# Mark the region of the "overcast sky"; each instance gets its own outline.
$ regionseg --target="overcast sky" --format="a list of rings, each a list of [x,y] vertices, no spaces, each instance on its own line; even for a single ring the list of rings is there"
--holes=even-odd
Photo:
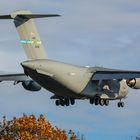
[[[40,19],[35,21],[41,38],[48,56],[52,59],[83,66],[101,66],[120,69],[140,70],[140,5],[140,1],[136,0],[56,0],[12,0],[10,3],[9,0],[0,1],[0,14],[8,14],[13,11],[21,9],[26,9],[30,10],[34,13],[48,13],[61,14],[63,17],[59,17],[47,19]],[[41,114],[46,115],[47,120],[51,121],[51,122],[61,128],[72,129],[76,132],[79,132],[84,134],[87,140],[99,139],[108,140],[129,140],[140,134],[140,91],[130,90],[128,97],[124,100],[125,104],[125,108],[117,108],[117,101],[111,102],[109,107],[97,107],[90,105],[88,101],[77,101],[75,106],[65,107],[56,107],[53,100],[50,101],[51,93],[43,89],[37,93],[32,93],[25,90],[21,85],[13,86],[13,82],[2,82],[0,85],[0,119],[4,115],[8,116],[9,119],[15,116],[20,116],[24,113],[29,114],[34,114],[37,116]],[[20,62],[26,60],[26,56],[20,43],[18,35],[11,20],[0,21],[0,70],[10,72],[23,72]]]

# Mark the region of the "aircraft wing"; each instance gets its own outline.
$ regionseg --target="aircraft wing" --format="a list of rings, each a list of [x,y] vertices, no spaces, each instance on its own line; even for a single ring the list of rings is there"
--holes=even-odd
[[[96,70],[94,70],[92,78],[92,80],[104,80],[119,79],[127,79],[140,78],[140,71],[132,71],[118,70],[113,69],[101,68],[96,68]]]
[[[24,81],[29,80],[29,77],[27,76],[23,73],[18,73],[14,74],[0,74],[0,81]]]

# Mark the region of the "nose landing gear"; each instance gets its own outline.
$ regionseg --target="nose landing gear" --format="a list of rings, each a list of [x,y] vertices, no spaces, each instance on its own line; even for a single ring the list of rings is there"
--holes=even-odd
[[[120,107],[124,107],[124,102],[120,102],[122,101],[118,102],[117,106],[120,108]]]

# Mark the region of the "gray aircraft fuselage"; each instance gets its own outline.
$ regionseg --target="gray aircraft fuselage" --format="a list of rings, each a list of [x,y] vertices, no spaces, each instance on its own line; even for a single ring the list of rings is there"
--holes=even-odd
[[[100,67],[85,67],[77,66],[56,61],[48,59],[47,55],[45,52],[43,44],[37,31],[36,27],[34,23],[34,19],[39,18],[57,17],[61,15],[55,14],[32,14],[32,12],[28,10],[20,10],[11,13],[8,15],[0,15],[0,19],[11,19],[13,20],[20,39],[20,42],[24,49],[27,57],[27,61],[21,63],[24,69],[24,73],[20,74],[0,75],[0,81],[9,80],[13,80],[15,84],[21,82],[23,87],[27,90],[32,91],[39,91],[43,87],[48,90],[55,94],[50,99],[56,99],[56,105],[67,106],[74,105],[76,99],[88,99],[91,104],[99,105],[103,106],[104,105],[109,106],[109,100],[120,100],[118,103],[118,107],[124,107],[124,102],[121,101],[122,98],[125,98],[128,93],[128,87],[135,89],[140,89],[140,71],[135,71],[112,69]],[[29,77],[25,76],[28,75]]]
[[[44,59],[40,60],[34,60],[26,61],[21,63],[24,69],[26,74],[36,81],[43,87],[53,93],[59,97],[70,98],[76,99],[93,98],[97,95],[101,98],[107,99],[111,100],[124,98],[127,94],[128,93],[128,89],[126,83],[126,81],[122,80],[121,81],[115,80],[106,81],[106,83],[99,83],[99,81],[95,81],[91,79],[94,73],[98,68],[94,67],[92,68],[76,66],[52,60]],[[104,89],[105,85],[110,87],[108,88],[110,89]]]

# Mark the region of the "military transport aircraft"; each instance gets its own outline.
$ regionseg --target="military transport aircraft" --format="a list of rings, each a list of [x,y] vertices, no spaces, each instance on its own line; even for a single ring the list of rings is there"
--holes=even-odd
[[[126,97],[128,93],[128,87],[135,89],[140,89],[140,71],[130,71],[110,69],[101,67],[87,67],[77,66],[60,62],[54,60],[48,59],[43,48],[42,43],[35,27],[33,19],[37,18],[52,17],[58,16],[60,15],[46,14],[33,14],[27,10],[21,10],[12,13],[8,15],[0,15],[0,19],[13,19],[15,26],[20,37],[20,42],[24,48],[26,54],[28,59],[27,61],[21,62],[21,64],[24,70],[24,73],[14,74],[10,74],[0,75],[0,81],[14,81],[14,85],[15,84],[21,83],[23,87],[27,90],[32,91],[39,91],[42,87],[46,89],[54,94],[50,99],[54,99],[57,106],[62,105],[60,106],[65,106],[74,105],[76,99],[82,100],[87,99],[92,104],[104,106],[109,106],[109,101],[114,100],[119,100],[118,107],[124,107],[124,102],[121,100]]]

